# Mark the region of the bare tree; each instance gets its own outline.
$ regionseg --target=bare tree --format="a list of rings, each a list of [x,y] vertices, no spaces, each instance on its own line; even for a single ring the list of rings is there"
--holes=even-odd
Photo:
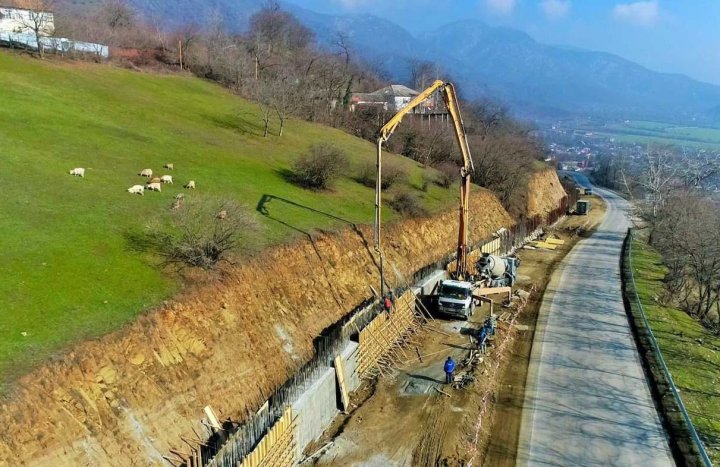
[[[664,255],[664,260],[671,270],[665,281],[672,293],[672,297],[689,312],[706,321],[713,309],[720,312],[720,214],[717,204],[692,192],[674,193],[659,209],[656,217],[652,219],[652,230],[651,241]]]
[[[15,0],[11,5],[23,10],[16,19],[22,30],[22,32],[31,34],[36,42],[39,56],[44,59],[45,51],[45,46],[43,38],[52,36],[54,32],[54,17],[53,10],[54,2],[51,0]]]
[[[297,91],[297,83],[291,77],[283,77],[281,80],[276,82],[275,92],[272,99],[272,105],[278,118],[279,124],[278,136],[283,136],[284,127],[287,117],[296,110],[299,97]]]
[[[410,86],[415,89],[422,90],[428,87],[440,75],[440,70],[438,65],[430,61],[413,59],[409,61],[410,75]]]
[[[672,183],[678,170],[678,165],[675,154],[668,148],[655,148],[654,150],[648,151],[645,168],[641,183],[647,194],[647,201],[650,206],[650,211],[652,218],[657,217],[658,210],[663,204],[669,191],[672,187]]]
[[[496,192],[505,206],[509,207],[512,197],[518,192],[517,188],[526,182],[535,161],[542,154],[535,143],[527,138],[515,135],[497,135],[489,137],[474,136],[470,138],[475,170],[473,174],[473,181],[480,186],[485,187]]]
[[[267,137],[269,134],[269,126],[274,107],[273,107],[276,89],[275,82],[271,81],[260,81],[255,84],[254,89],[254,99],[260,104],[261,110],[261,116],[263,124],[263,137]]]

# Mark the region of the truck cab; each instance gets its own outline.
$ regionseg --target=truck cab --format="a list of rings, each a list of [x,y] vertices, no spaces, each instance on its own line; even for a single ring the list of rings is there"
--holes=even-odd
[[[438,311],[442,314],[453,318],[467,320],[472,316],[475,306],[472,295],[473,285],[469,282],[453,280],[445,280],[440,283],[438,294]]]

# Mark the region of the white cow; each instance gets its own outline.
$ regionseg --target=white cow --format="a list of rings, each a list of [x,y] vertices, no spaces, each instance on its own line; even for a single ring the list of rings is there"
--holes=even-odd
[[[83,168],[75,168],[69,171],[69,173],[70,175],[82,177],[84,178],[85,169]]]
[[[168,163],[163,166],[163,168],[165,168],[169,170],[174,170],[174,164],[172,163]]]
[[[159,183],[151,183],[146,185],[146,188],[151,191],[156,191],[161,192],[161,184]]]
[[[127,190],[127,191],[132,194],[137,194],[145,196],[144,195],[144,187],[141,185],[135,185],[131,187]]]
[[[151,178],[153,173],[152,169],[144,169],[138,174],[141,176]]]
[[[162,175],[160,178],[161,182],[164,184],[173,184],[173,180],[171,175]]]
[[[184,187],[188,189],[194,189],[196,188],[194,180],[190,180]]]

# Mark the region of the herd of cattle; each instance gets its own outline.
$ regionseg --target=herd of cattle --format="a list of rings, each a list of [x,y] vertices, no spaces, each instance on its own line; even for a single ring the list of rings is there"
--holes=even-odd
[[[153,177],[153,173],[152,169],[143,169],[138,175],[149,179],[145,185],[136,184],[127,189],[128,193],[135,194],[144,195],[145,190],[161,192],[161,188],[163,184],[173,184],[173,177],[170,175],[163,175],[159,177]],[[84,178],[85,172],[85,168],[74,168],[69,171],[70,175],[82,177]],[[195,180],[189,180],[184,186],[184,188],[191,189],[195,189],[196,185]],[[162,167],[168,170],[174,170],[174,163],[167,163]]]

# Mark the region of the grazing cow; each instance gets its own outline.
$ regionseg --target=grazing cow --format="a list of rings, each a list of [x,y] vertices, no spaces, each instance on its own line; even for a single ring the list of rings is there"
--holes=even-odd
[[[146,182],[147,183],[161,183],[161,178],[159,177],[152,177],[151,179]]]
[[[160,178],[161,182],[165,184],[173,184],[173,180],[171,175],[162,175]]]
[[[144,195],[144,187],[141,185],[135,185],[131,187],[127,190],[127,191],[132,194],[137,194],[145,196]]]
[[[165,168],[169,170],[174,170],[174,164],[172,163],[168,163],[163,166],[163,168]]]
[[[195,181],[194,180],[190,180],[184,187],[188,189],[195,189],[196,187]]]
[[[70,175],[82,177],[84,178],[85,169],[83,168],[75,168],[69,171],[69,173]]]
[[[151,183],[146,185],[146,188],[151,191],[156,191],[161,192],[161,184],[159,183]]]
[[[139,175],[144,177],[151,178],[153,173],[152,169],[143,169],[139,174]]]

